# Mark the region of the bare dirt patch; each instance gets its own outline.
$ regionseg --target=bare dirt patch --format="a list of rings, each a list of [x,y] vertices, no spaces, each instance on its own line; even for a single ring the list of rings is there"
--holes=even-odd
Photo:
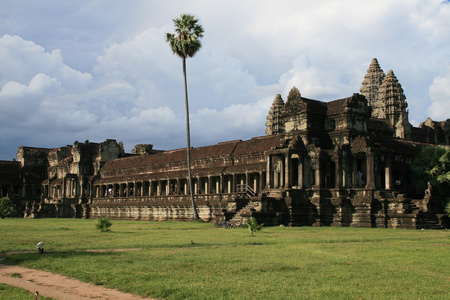
[[[136,295],[126,293],[116,290],[107,288],[84,282],[71,278],[45,271],[25,268],[24,267],[0,264],[0,283],[11,285],[27,290],[33,293],[38,291],[40,295],[57,299],[66,299],[70,300],[81,299],[121,299],[125,300],[150,299]],[[138,249],[116,249],[112,250],[87,250],[96,252],[107,251],[132,251]]]

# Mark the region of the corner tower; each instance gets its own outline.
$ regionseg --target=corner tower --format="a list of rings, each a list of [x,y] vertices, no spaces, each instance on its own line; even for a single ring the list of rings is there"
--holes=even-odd
[[[282,118],[282,111],[285,105],[285,104],[280,94],[277,94],[274,100],[270,110],[267,117],[266,127],[265,131],[266,135],[274,135],[279,134],[284,132],[284,122]]]

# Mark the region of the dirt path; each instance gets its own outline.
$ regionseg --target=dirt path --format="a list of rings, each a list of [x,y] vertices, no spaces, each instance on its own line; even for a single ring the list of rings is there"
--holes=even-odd
[[[45,271],[25,268],[24,267],[7,265],[0,264],[0,283],[6,284],[24,289],[34,293],[38,291],[41,296],[50,297],[56,299],[66,299],[70,300],[83,299],[111,299],[118,300],[151,299],[130,294],[84,282],[60,275]]]

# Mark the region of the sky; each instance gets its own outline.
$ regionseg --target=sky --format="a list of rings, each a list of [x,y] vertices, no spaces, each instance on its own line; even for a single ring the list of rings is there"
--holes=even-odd
[[[295,85],[306,98],[327,101],[348,97],[359,91],[372,58],[377,58],[383,71],[393,70],[404,90],[408,104],[410,122],[416,127],[428,117],[440,121],[450,118],[450,4],[448,0],[385,0],[371,1],[349,0],[285,0],[273,1],[251,0],[176,0],[168,1],[146,0],[123,1],[115,0],[68,1],[56,0],[0,0],[0,160],[14,160],[19,146],[54,148],[88,140],[95,143],[113,138],[124,143],[125,151],[130,153],[135,144],[153,144],[156,150],[180,149],[186,146],[184,95],[181,59],[173,54],[165,40],[165,33],[174,32],[173,19],[184,13],[195,15],[204,29],[201,50],[187,62],[192,147],[211,145],[219,142],[263,136],[267,114],[277,93],[286,101],[289,90]]]

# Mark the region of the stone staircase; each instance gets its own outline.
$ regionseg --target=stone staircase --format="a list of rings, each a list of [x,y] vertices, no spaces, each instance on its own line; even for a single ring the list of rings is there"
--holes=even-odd
[[[233,218],[228,221],[231,224],[235,225],[236,227],[240,227],[244,224],[246,223],[247,219],[248,219],[252,217],[252,213],[254,210],[254,203],[253,201],[249,201],[249,203],[244,207],[238,211],[237,211],[233,217]]]

